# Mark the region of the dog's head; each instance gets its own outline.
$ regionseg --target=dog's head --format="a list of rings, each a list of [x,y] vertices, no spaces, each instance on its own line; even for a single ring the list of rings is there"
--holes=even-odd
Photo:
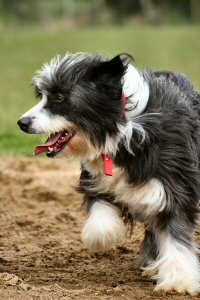
[[[88,157],[97,156],[101,153],[111,151],[115,146],[120,124],[123,124],[126,120],[122,118],[123,104],[122,85],[124,84],[122,79],[126,72],[129,63],[132,57],[126,54],[119,55],[111,59],[105,59],[100,55],[96,56],[79,54],[72,55],[68,54],[62,59],[59,57],[53,59],[50,63],[43,66],[42,70],[37,72],[37,76],[34,79],[33,84],[36,94],[41,100],[37,105],[24,114],[17,123],[24,132],[32,134],[39,134],[46,133],[50,136],[44,144],[36,147],[35,151],[35,155],[46,152],[48,157],[53,157],[59,154],[70,156]]]
[[[137,130],[142,137],[144,134],[144,129],[138,124],[133,124],[133,118],[141,113],[146,106],[149,95],[149,90],[148,85],[141,74],[131,65],[129,64],[133,57],[128,54],[122,54],[110,59],[105,59],[100,55],[68,54],[62,59],[59,57],[53,59],[50,63],[43,66],[42,70],[37,72],[37,76],[33,79],[33,84],[36,94],[41,100],[38,104],[25,113],[18,122],[18,124],[22,130],[28,133],[37,134],[46,133],[50,136],[45,143],[36,147],[34,153],[37,155],[45,151],[48,157],[61,156],[73,156],[88,160],[91,160],[105,152],[115,156],[120,141],[124,138],[126,146],[128,150],[133,127]],[[123,94],[126,94],[126,113],[124,114]]]

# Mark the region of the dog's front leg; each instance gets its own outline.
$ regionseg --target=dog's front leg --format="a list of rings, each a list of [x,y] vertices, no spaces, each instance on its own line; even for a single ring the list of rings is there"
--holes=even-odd
[[[90,208],[88,218],[85,223],[83,228],[82,235],[82,240],[85,246],[92,252],[96,252],[109,249],[116,245],[116,243],[123,240],[125,236],[126,229],[121,216],[121,212],[119,208],[115,205],[106,201],[102,200],[96,200]]]

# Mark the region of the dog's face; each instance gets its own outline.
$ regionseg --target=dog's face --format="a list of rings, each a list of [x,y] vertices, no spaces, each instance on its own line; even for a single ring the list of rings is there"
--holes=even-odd
[[[47,133],[49,137],[45,144],[36,147],[35,151],[35,155],[46,152],[48,157],[53,157],[59,155],[84,157],[97,156],[108,148],[113,147],[113,143],[118,133],[118,125],[126,121],[121,118],[123,104],[122,97],[122,79],[127,68],[129,55],[124,57],[119,55],[110,60],[97,56],[72,55],[68,54],[63,59],[57,58],[52,60],[49,65],[44,65],[43,69],[39,71],[34,79],[33,84],[36,94],[41,100],[37,105],[24,114],[18,122],[21,129],[27,133],[36,134]]]

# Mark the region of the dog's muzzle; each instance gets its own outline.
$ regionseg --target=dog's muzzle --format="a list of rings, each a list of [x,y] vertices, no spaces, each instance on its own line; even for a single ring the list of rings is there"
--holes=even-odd
[[[30,132],[29,127],[30,129],[31,119],[30,117],[23,117],[19,120],[18,120],[17,124],[19,125],[20,129],[27,133],[28,133]]]

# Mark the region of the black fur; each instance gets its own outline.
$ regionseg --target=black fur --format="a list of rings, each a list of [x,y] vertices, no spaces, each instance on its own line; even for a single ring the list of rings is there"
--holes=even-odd
[[[145,232],[145,236],[140,248],[139,258],[139,266],[143,268],[147,267],[148,265],[151,261],[155,261],[157,257],[159,254],[158,245],[155,235],[153,231],[147,229]]]

